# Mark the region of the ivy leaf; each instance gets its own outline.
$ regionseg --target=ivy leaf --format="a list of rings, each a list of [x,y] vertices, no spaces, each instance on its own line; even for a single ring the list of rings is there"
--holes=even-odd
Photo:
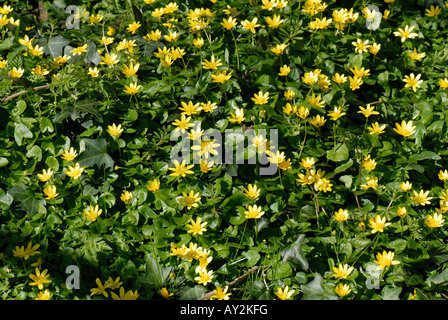
[[[304,270],[307,270],[309,266],[308,262],[304,254],[301,246],[309,241],[306,239],[304,234],[300,234],[297,238],[295,242],[291,245],[287,247],[283,250],[280,253],[283,262],[286,262],[290,260],[299,266]]]
[[[107,152],[107,142],[104,138],[92,139],[85,138],[83,140],[87,149],[79,156],[78,161],[81,167],[82,166],[90,167],[94,165],[100,167],[103,165],[107,168],[112,170],[114,166],[114,161]]]
[[[44,49],[44,52],[54,58],[57,57],[62,56],[64,47],[68,45],[70,41],[61,35],[57,35],[57,36],[50,39]]]
[[[334,295],[326,292],[324,287],[323,280],[322,276],[320,274],[316,274],[314,279],[309,283],[305,285],[300,286],[303,293],[304,294],[302,300],[337,300],[338,298]]]

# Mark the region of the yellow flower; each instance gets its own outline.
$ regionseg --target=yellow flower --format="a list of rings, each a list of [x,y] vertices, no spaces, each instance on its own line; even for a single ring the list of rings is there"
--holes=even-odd
[[[375,190],[378,184],[378,178],[376,177],[366,177],[366,184],[360,185],[360,187],[367,190],[367,189],[371,188]]]
[[[98,277],[96,280],[96,284],[99,286],[96,288],[94,288],[90,289],[91,293],[91,297],[92,296],[95,294],[101,294],[105,296],[103,297],[108,297],[108,293],[106,290],[107,288],[106,283],[104,286],[99,278]]]
[[[354,66],[354,68],[350,68],[350,70],[356,78],[357,77],[361,78],[370,75],[370,69],[365,70],[362,66],[360,70],[357,66]]]
[[[413,59],[414,60],[419,60],[423,59],[426,55],[426,53],[425,52],[419,53],[418,54],[416,47],[415,49],[414,47],[413,52],[407,52],[409,57]]]
[[[414,32],[412,32],[414,28],[414,26],[408,27],[410,26],[406,25],[405,28],[406,29],[398,28],[398,31],[393,32],[395,36],[400,37],[401,37],[401,42],[403,42],[407,40],[408,38],[411,39],[418,37],[418,34]]]
[[[119,295],[113,292],[111,292],[111,296],[113,300],[135,300],[139,297],[138,290],[136,290],[134,292],[131,290],[130,290],[126,292],[125,291],[124,287],[121,287],[119,291]]]
[[[348,210],[340,208],[339,210],[334,213],[334,219],[340,222],[346,221],[349,217],[349,215]]]
[[[99,15],[100,14],[94,15],[92,14],[89,18],[89,23],[91,24],[101,22],[103,20],[103,16]]]
[[[6,15],[12,12],[13,10],[13,8],[9,5],[8,5],[5,3],[0,9],[0,14]]]
[[[78,155],[76,150],[72,147],[71,146],[69,150],[65,149],[64,150],[61,156],[64,160],[69,161],[71,161],[75,159]]]
[[[136,74],[139,69],[139,63],[138,63],[134,66],[132,62],[131,62],[129,66],[123,65],[122,72],[125,76],[130,77],[136,75]]]
[[[178,39],[179,35],[175,32],[170,31],[168,35],[164,35],[164,39],[169,42],[176,42]]]
[[[11,71],[10,69],[9,75],[12,77],[17,78],[21,78],[24,72],[24,69],[23,69],[19,67],[18,69],[15,67],[13,67]]]
[[[223,288],[219,287],[214,290],[214,295],[209,299],[212,300],[216,299],[219,300],[229,300],[229,295],[230,297],[231,293],[227,293],[227,291],[229,287],[227,286]]]
[[[314,165],[316,162],[316,160],[315,159],[311,157],[306,157],[308,158],[302,158],[300,161],[300,165],[305,169],[311,169]]]
[[[353,92],[354,91],[360,88],[360,86],[364,83],[362,79],[363,78],[355,77],[357,76],[353,77],[349,76],[348,78],[350,83],[350,88]]]
[[[49,181],[53,174],[53,172],[51,168],[49,168],[48,171],[44,169],[42,170],[42,174],[37,174],[37,178],[41,181],[44,182]]]
[[[277,44],[277,45],[271,48],[270,50],[274,53],[278,55],[282,54],[288,45],[286,44]]]
[[[244,114],[244,110],[241,108],[236,108],[235,113],[231,113],[231,119],[230,117],[229,122],[233,122],[240,123],[245,120]]]
[[[70,51],[71,54],[76,55],[80,55],[85,52],[87,52],[87,48],[88,44],[84,44],[86,45],[80,46]]]
[[[35,47],[32,46],[28,47],[28,48],[30,52],[33,56],[40,56],[44,54],[44,48],[39,46],[40,45],[36,45]]]
[[[194,127],[194,124],[190,122],[191,118],[191,116],[187,117],[186,114],[181,114],[181,119],[177,119],[172,122],[172,124],[177,128],[173,131],[180,131],[181,133],[185,133],[187,129]]]
[[[355,52],[359,53],[360,54],[364,52],[367,52],[370,46],[368,43],[369,43],[369,40],[362,41],[361,39],[357,39],[357,41],[356,42],[352,42],[352,44],[355,48]]]
[[[313,117],[312,117],[310,121],[309,121],[312,125],[316,127],[320,127],[324,125],[327,121],[323,116],[317,115]]]
[[[174,161],[173,159],[174,168],[168,168],[168,170],[173,171],[170,175],[171,176],[179,176],[186,177],[187,174],[193,174],[195,173],[191,170],[190,169],[194,167],[194,164],[190,165],[186,165],[185,160],[183,160],[179,165],[179,162],[175,159]]]
[[[115,35],[116,31],[116,29],[110,26],[108,26],[108,31],[105,33],[110,36],[111,36]]]
[[[277,287],[277,292],[274,292],[275,295],[281,300],[288,300],[294,294],[295,290],[291,289],[290,291],[288,286],[286,286],[283,290],[281,287]]]
[[[344,75],[340,75],[339,73],[335,73],[337,74],[333,75],[332,80],[337,83],[340,84],[345,83],[347,81],[347,77]]]
[[[395,123],[396,128],[393,128],[394,131],[401,135],[405,137],[407,137],[411,135],[416,132],[415,131],[416,127],[414,126],[412,121],[407,122],[407,123],[403,120],[401,123],[401,125],[397,123]]]
[[[322,19],[316,18],[315,20],[310,22],[308,25],[308,27],[312,30],[325,29],[330,25],[333,20],[332,19],[328,19],[325,17]]]
[[[78,163],[76,163],[74,167],[73,167],[69,165],[67,170],[63,172],[68,176],[73,178],[74,179],[78,179],[81,175],[85,168],[86,167],[80,167],[80,164]]]
[[[35,251],[40,247],[40,244],[35,244],[34,247],[32,241],[28,241],[30,242],[27,245],[26,250],[23,245],[22,247],[16,246],[15,249],[13,251],[13,256],[21,258],[25,258],[23,259],[26,260],[31,256],[33,256],[40,253],[39,251]]]
[[[424,80],[420,80],[421,74],[419,74],[416,76],[412,73],[411,72],[410,76],[405,75],[405,79],[401,80],[406,83],[405,88],[407,88],[411,87],[414,92],[416,92],[416,89],[421,87],[420,86],[420,85],[423,81]]]
[[[359,106],[360,111],[357,112],[362,114],[367,118],[372,115],[378,115],[379,113],[380,112],[374,111],[375,107],[368,104],[365,108],[361,106]]]
[[[50,300],[51,296],[50,291],[49,292],[46,288],[44,292],[40,291],[35,299],[36,300]]]
[[[88,74],[94,78],[98,77],[99,75],[99,71],[97,67],[91,68],[90,66],[89,69],[87,70],[89,70],[87,74]]]
[[[229,19],[223,19],[223,22],[222,20],[221,24],[225,29],[230,30],[233,28],[237,25],[237,20],[232,17],[227,18]]]
[[[84,216],[87,220],[94,221],[101,215],[102,211],[103,210],[98,208],[100,207],[97,205],[94,207],[90,205],[88,209],[84,209],[83,212],[84,212]]]
[[[245,29],[251,31],[254,35],[256,32],[255,28],[260,26],[261,25],[257,24],[258,20],[259,19],[255,17],[252,21],[246,20],[242,21],[241,24],[244,30]]]
[[[373,43],[369,48],[369,53],[374,54],[372,55],[376,55],[379,52],[381,48],[381,44],[375,43]]]
[[[203,140],[201,141],[200,145],[195,144],[190,148],[193,150],[197,151],[197,155],[200,157],[203,156],[207,160],[210,154],[217,155],[218,155],[218,151],[214,149],[220,146],[220,144],[216,143],[214,143],[214,139],[211,140],[207,140],[209,141]]]
[[[268,103],[269,97],[269,92],[264,93],[261,91],[260,91],[257,93],[253,95],[255,96],[250,99],[255,103],[253,104],[259,105],[263,105]]]
[[[367,155],[362,162],[363,167],[367,170],[370,171],[374,170],[376,166],[377,163],[376,162],[374,159],[371,159],[370,155]]]
[[[448,78],[443,78],[445,79],[439,79],[438,85],[439,83],[440,88],[448,88]]]
[[[141,23],[139,21],[135,22],[135,20],[133,23],[129,24],[127,28],[126,29],[127,31],[132,33],[133,34],[135,33],[137,29],[141,27]]]
[[[325,178],[319,178],[314,184],[314,188],[316,191],[331,192],[333,184],[332,185],[331,181]]]
[[[319,108],[324,108],[325,106],[325,101],[321,100],[321,95],[318,95],[316,96],[313,91],[312,96],[307,95],[306,100],[312,107]]]
[[[302,78],[302,80],[305,84],[310,85],[317,83],[321,70],[319,69],[317,69],[313,71],[306,72]]]
[[[340,279],[346,279],[354,269],[354,267],[352,267],[347,264],[341,265],[343,264],[339,263],[338,267],[334,267],[333,265],[332,269],[335,273],[334,272],[333,276]]]
[[[440,170],[438,176],[438,178],[442,181],[447,181],[448,179],[448,170],[443,170],[445,171]]]
[[[105,53],[105,55],[103,56],[101,56],[102,62],[101,60],[100,64],[104,64],[110,67],[111,67],[116,64],[120,62],[119,61],[117,54],[113,53]]]
[[[406,207],[400,207],[397,209],[397,213],[400,218],[404,218],[407,214],[407,210]]]
[[[411,200],[413,204],[418,204],[424,206],[427,204],[430,204],[430,200],[434,198],[432,197],[428,197],[429,193],[429,191],[424,192],[422,189],[418,194],[414,189],[413,191],[413,196],[410,197],[410,201]]]
[[[288,90],[284,92],[284,97],[288,100],[292,100],[295,96],[295,92],[292,90]]]
[[[5,68],[8,62],[8,60],[3,60],[0,56],[0,69],[1,69]]]
[[[335,291],[338,296],[343,297],[348,295],[351,291],[350,286],[347,284],[340,283],[335,287]]]
[[[138,93],[141,88],[141,85],[138,85],[137,81],[132,83],[131,82],[129,86],[125,85],[125,89],[123,91],[126,93],[130,95],[134,95],[134,94]]]
[[[205,286],[210,282],[211,282],[214,276],[213,273],[213,271],[211,270],[207,272],[206,270],[200,270],[199,275],[200,276],[193,278],[199,283],[197,284],[202,284]]]
[[[200,168],[201,172],[206,173],[211,170],[212,170],[213,164],[214,166],[214,161],[207,162],[205,161],[201,158],[200,161]]]
[[[47,185],[43,190],[43,191],[47,197],[45,199],[49,200],[54,198],[60,194],[56,192],[56,186],[52,185]]]
[[[426,11],[425,16],[432,17],[434,17],[440,14],[442,10],[440,10],[442,9],[438,6],[431,5],[429,9],[426,9]]]
[[[222,65],[221,60],[222,59],[220,59],[216,61],[215,62],[215,58],[213,54],[210,61],[209,61],[205,59],[204,58],[204,62],[202,62],[203,69],[210,69],[214,70],[218,68],[217,67]]]
[[[426,225],[431,228],[437,228],[442,227],[445,221],[443,218],[442,214],[434,213],[433,216],[429,215],[427,215],[425,222]]]
[[[201,102],[201,107],[202,111],[207,112],[213,112],[217,107],[216,103],[212,103],[211,101],[206,102],[208,103]]]
[[[208,230],[204,227],[209,223],[205,222],[202,222],[201,218],[199,217],[198,216],[195,222],[193,219],[191,219],[190,224],[186,224],[186,228],[187,227],[190,229],[186,232],[188,233],[192,233],[193,235],[194,236],[198,234],[200,235],[204,234],[202,233],[207,231]]]
[[[343,112],[341,107],[334,107],[333,111],[330,111],[327,113],[329,117],[330,116],[333,121],[335,121],[347,113]]]
[[[133,196],[132,192],[125,190],[127,191],[125,191],[121,194],[120,199],[121,200],[126,204],[129,204],[132,200]]]
[[[212,74],[211,76],[213,80],[213,82],[217,82],[218,83],[223,84],[228,80],[231,78],[232,73],[231,71],[228,75],[226,70],[222,71],[217,71],[217,73],[216,74]]]
[[[395,260],[393,260],[394,256],[394,254],[392,251],[386,252],[384,249],[383,253],[377,253],[376,258],[377,260],[372,261],[380,265],[377,268],[377,270],[381,270],[392,265],[396,265],[400,264],[400,262]]]
[[[159,181],[156,179],[149,181],[147,185],[146,186],[147,190],[153,192],[157,192],[159,190],[160,186],[160,181]]]
[[[371,233],[373,234],[377,232],[383,232],[385,227],[386,227],[392,224],[389,222],[386,223],[386,218],[384,217],[382,218],[378,215],[377,214],[375,218],[370,218],[369,223],[369,227],[371,227],[372,228]]]
[[[174,293],[169,293],[167,289],[165,287],[163,288],[160,290],[159,289],[159,294],[161,295],[166,299],[174,295]]]
[[[193,40],[193,45],[197,48],[201,48],[204,44],[204,39],[202,38],[197,38]]]
[[[109,125],[107,130],[106,130],[110,135],[115,137],[120,135],[123,131],[121,124],[120,123],[117,127],[115,123],[113,123],[112,126]]]
[[[286,76],[290,73],[291,69],[289,66],[285,65],[281,67],[280,68],[280,72],[277,74],[280,76]]]
[[[374,122],[376,123],[372,123],[371,127],[366,128],[370,131],[370,135],[377,134],[381,134],[385,132],[384,130],[386,127],[386,125],[382,125],[380,126],[378,122]]]
[[[260,196],[261,191],[257,186],[257,185],[248,184],[247,190],[246,188],[244,188],[244,192],[243,195],[244,195],[251,198],[251,199],[255,199]]]
[[[244,211],[246,219],[258,219],[266,213],[263,211],[261,206],[253,205],[254,206],[248,205],[248,207],[246,211]]]
[[[47,274],[48,270],[46,269],[41,273],[39,269],[39,268],[36,267],[35,270],[35,274],[30,274],[29,277],[34,281],[29,283],[30,286],[38,286],[39,290],[42,290],[44,286],[42,285],[53,282],[50,280],[48,280],[49,274]]]
[[[49,74],[50,71],[44,68],[43,68],[40,65],[36,66],[36,67],[32,69],[31,74],[38,75],[45,75]]]
[[[400,189],[405,192],[406,192],[412,189],[412,183],[411,183],[408,181],[404,182],[401,182],[400,185]]]
[[[278,28],[284,21],[284,19],[280,19],[282,18],[278,15],[274,14],[272,17],[268,17],[265,19],[267,23],[269,28]]]

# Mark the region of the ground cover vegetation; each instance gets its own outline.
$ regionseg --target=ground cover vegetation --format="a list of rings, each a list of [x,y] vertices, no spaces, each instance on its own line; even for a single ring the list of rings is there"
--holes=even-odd
[[[445,299],[448,280],[447,224],[448,198],[447,126],[448,122],[447,27],[448,5],[442,1],[224,0],[173,0],[42,1],[34,8],[25,1],[9,1],[0,8],[0,299],[358,299]],[[188,159],[181,161],[172,158],[176,146],[186,147]],[[242,153],[237,153],[237,144],[216,137],[216,132],[245,144]],[[221,158],[228,148],[241,158],[226,162]],[[275,173],[263,174],[262,169],[275,164]]]

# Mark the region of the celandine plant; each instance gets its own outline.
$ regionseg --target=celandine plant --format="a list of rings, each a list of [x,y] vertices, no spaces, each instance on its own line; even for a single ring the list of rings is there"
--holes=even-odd
[[[447,272],[446,213],[448,209],[447,114],[447,5],[442,1],[416,1],[253,0],[235,1],[213,0],[136,0],[132,1],[92,1],[78,6],[58,1],[34,8],[25,1],[6,2],[0,9],[0,138],[0,299],[296,299],[446,299]]]

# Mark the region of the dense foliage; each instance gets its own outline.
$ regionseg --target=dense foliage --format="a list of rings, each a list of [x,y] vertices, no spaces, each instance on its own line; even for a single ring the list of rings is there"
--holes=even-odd
[[[172,0],[84,1],[54,0],[31,7],[26,1],[9,1],[0,10],[0,93],[1,101],[0,144],[0,299],[358,299],[444,299],[448,280],[445,215],[448,210],[448,145],[447,5],[440,1],[375,0],[340,1],[302,0]],[[189,156],[182,162],[174,158],[180,151]],[[234,152],[235,158],[224,159],[225,150]],[[262,170],[273,166],[275,171],[267,174]]]

